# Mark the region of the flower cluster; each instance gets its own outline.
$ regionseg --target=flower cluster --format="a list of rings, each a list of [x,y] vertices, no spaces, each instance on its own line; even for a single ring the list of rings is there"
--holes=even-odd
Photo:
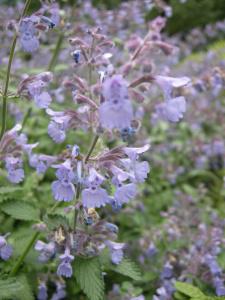
[[[4,236],[0,235],[0,258],[5,261],[6,261],[12,256],[13,250],[12,246],[6,241],[7,235]]]

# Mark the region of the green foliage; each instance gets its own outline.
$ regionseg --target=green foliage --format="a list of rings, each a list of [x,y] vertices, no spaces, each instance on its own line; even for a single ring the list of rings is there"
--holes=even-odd
[[[142,279],[140,270],[136,264],[134,262],[127,258],[123,258],[123,259],[120,264],[116,265],[112,264],[108,250],[104,250],[101,254],[100,257],[100,261],[103,268],[106,272],[111,271],[121,274],[130,278],[137,281]]]
[[[140,271],[136,264],[129,259],[128,258],[124,258],[120,264],[116,265],[117,266],[112,265],[111,269],[116,272],[128,277],[134,280],[138,280],[137,281],[142,279]]]
[[[102,300],[104,295],[104,283],[100,262],[97,256],[96,258],[92,258],[88,259],[77,258],[75,259],[74,268],[75,277],[77,282],[80,286],[83,291],[87,296],[90,300]]]
[[[31,205],[31,204],[15,200],[16,201],[12,200],[6,202],[1,205],[1,210],[5,213],[16,219],[27,221],[35,221],[39,220],[39,209]]]
[[[215,0],[217,1],[209,0],[189,0],[182,4],[177,0],[171,0],[167,3],[172,6],[173,12],[172,17],[168,19],[166,30],[169,34],[173,34],[180,33],[185,37],[185,33],[196,27],[202,27],[208,25],[206,24],[214,23],[219,20],[225,19],[225,0]],[[148,12],[146,16],[147,19],[152,19],[159,15],[163,13],[162,10],[157,10],[159,9],[155,8]]]
[[[22,188],[17,186],[9,186],[5,187],[0,187],[0,195],[2,195],[14,193],[22,190]]]
[[[44,221],[49,229],[49,230],[53,230],[59,227],[59,226],[63,226],[64,228],[68,228],[69,223],[67,218],[65,216],[59,215],[50,215],[50,214],[44,217]]]
[[[0,187],[0,203],[6,200],[11,198],[15,198],[17,195],[23,191],[22,187],[14,186],[7,186],[3,187]]]
[[[175,286],[177,290],[185,295],[186,295],[192,298],[199,298],[200,300],[201,296],[203,300],[205,296],[197,287],[195,287],[190,284],[185,283],[181,282],[176,282]]]
[[[13,300],[11,299],[20,300],[32,300],[34,299],[33,294],[27,280],[25,276],[19,276],[21,277],[9,278],[4,280],[0,280],[0,300]]]
[[[225,18],[225,4],[224,0],[219,0],[215,1],[209,0],[189,0],[183,4],[179,3],[179,1],[175,0],[170,0],[170,4],[173,8],[173,16],[169,20],[167,29],[170,34],[173,34],[177,32],[185,32],[195,27],[204,26],[210,23],[214,23],[218,20]]]
[[[175,299],[180,300],[184,300],[188,299],[193,300],[214,300],[225,299],[225,297],[207,296],[198,288],[190,284],[189,284],[182,282],[176,282],[175,285],[175,289],[176,287],[177,291],[175,294]]]

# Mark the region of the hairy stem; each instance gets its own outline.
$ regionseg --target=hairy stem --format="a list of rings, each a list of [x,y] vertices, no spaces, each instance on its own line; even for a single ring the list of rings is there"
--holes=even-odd
[[[7,69],[5,84],[3,93],[2,98],[3,103],[2,106],[2,124],[0,136],[0,141],[6,130],[7,110],[7,98],[10,76],[11,72],[11,68],[14,55],[17,41],[18,35],[17,37],[17,33],[15,33],[10,50],[9,59]],[[28,9],[31,2],[31,0],[26,0],[26,2],[20,20],[26,15]]]
[[[86,157],[85,157],[84,161],[85,165],[88,161],[96,145],[99,138],[99,135],[96,135],[94,138],[94,139],[88,152]]]
[[[58,58],[59,54],[63,41],[63,37],[64,37],[63,33],[60,33],[58,39],[57,43],[55,47],[54,52],[52,56],[51,60],[48,67],[48,71],[52,71],[54,68]]]
[[[24,117],[22,124],[21,132],[22,132],[24,128],[26,123],[31,115],[32,111],[32,110],[31,106],[30,109],[29,107]]]

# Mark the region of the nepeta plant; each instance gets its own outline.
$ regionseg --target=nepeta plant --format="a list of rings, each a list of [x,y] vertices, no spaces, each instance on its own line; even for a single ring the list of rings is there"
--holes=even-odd
[[[14,185],[26,180],[24,165],[28,163],[31,167],[36,169],[38,175],[43,176],[48,172],[54,171],[55,179],[51,181],[52,205],[50,209],[37,209],[38,222],[32,226],[36,231],[21,255],[12,265],[12,269],[5,276],[16,276],[20,270],[29,251],[34,248],[38,254],[38,261],[44,266],[37,271],[38,282],[37,295],[39,300],[47,299],[51,293],[54,300],[66,298],[65,279],[73,276],[90,299],[102,299],[103,286],[102,257],[106,260],[108,266],[122,273],[125,265],[132,269],[132,265],[124,256],[125,244],[117,241],[119,227],[111,222],[110,213],[118,212],[138,195],[138,186],[146,180],[150,170],[149,163],[141,158],[149,148],[149,141],[140,134],[141,126],[141,118],[136,117],[145,98],[145,91],[154,86],[159,86],[164,96],[164,102],[158,105],[156,111],[157,117],[173,122],[177,122],[182,119],[186,109],[186,99],[178,92],[191,81],[186,77],[177,78],[156,74],[150,70],[144,73],[142,67],[151,51],[160,51],[168,56],[173,52],[174,47],[162,40],[161,31],[165,25],[165,19],[159,17],[150,24],[150,29],[144,38],[134,39],[133,43],[126,55],[126,61],[120,62],[112,59],[117,55],[117,49],[110,37],[103,33],[100,27],[86,29],[83,33],[69,36],[69,44],[65,42],[71,53],[71,59],[68,63],[68,74],[64,74],[60,79],[60,85],[57,89],[62,88],[69,101],[69,106],[66,110],[63,104],[60,111],[53,108],[54,101],[51,90],[55,75],[54,70],[64,33],[60,33],[50,65],[45,72],[24,76],[17,84],[17,91],[14,96],[34,103],[37,108],[44,111],[45,117],[49,122],[46,131],[56,145],[66,142],[68,133],[84,131],[83,137],[93,135],[88,151],[83,150],[82,140],[75,141],[60,152],[50,155],[37,153],[36,150],[42,142],[41,138],[33,144],[28,143],[29,138],[22,132],[27,118],[22,124],[16,124],[12,129],[6,130],[7,108],[9,97],[9,84],[12,73],[11,71],[17,38],[23,51],[30,53],[38,51],[41,46],[41,34],[50,35],[53,28],[60,26],[59,31],[64,31],[59,9],[55,3],[47,5],[45,2],[39,11],[31,15],[26,15],[31,1],[27,0],[19,22],[15,23],[15,34],[10,52],[5,84],[2,93],[3,102],[2,113],[2,126],[0,146],[0,157],[7,173],[7,179]],[[2,232],[0,243],[0,257],[4,260],[11,258],[12,248],[5,238],[7,233]],[[54,294],[49,290],[50,282],[55,284],[57,290]],[[70,70],[72,63],[75,68]],[[60,214],[55,213],[61,208]]]

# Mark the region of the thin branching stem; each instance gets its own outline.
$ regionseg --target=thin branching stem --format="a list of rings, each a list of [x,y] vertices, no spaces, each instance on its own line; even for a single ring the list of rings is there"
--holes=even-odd
[[[8,90],[10,78],[11,70],[11,68],[14,56],[17,41],[18,35],[17,37],[17,33],[15,33],[10,50],[9,59],[7,69],[5,84],[3,93],[2,98],[3,103],[2,104],[2,124],[0,136],[0,141],[3,136],[5,132],[6,128],[7,114],[7,106]],[[26,0],[26,2],[20,20],[21,22],[22,18],[26,15],[28,9],[31,2],[31,0]]]
[[[51,60],[48,67],[48,71],[53,71],[54,68],[56,64],[63,41],[64,36],[63,33],[60,33],[58,39],[58,40],[55,47]]]
[[[84,160],[85,165],[88,161],[97,143],[99,138],[99,136],[97,133],[96,136],[95,136],[90,148],[87,155]]]

